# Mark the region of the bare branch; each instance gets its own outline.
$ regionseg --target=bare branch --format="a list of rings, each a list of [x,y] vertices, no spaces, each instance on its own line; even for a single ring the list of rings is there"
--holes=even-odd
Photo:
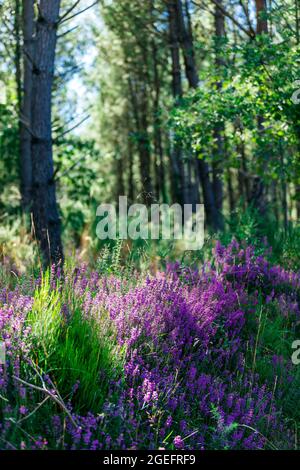
[[[87,115],[80,121],[75,125],[69,129],[63,132],[58,136],[55,138],[54,143],[58,143],[56,142],[67,134],[71,132],[75,129],[77,128],[83,123],[90,118],[90,115]]]
[[[61,24],[74,18],[90,9],[94,6],[100,2],[100,0],[96,0],[96,1],[92,3],[92,4],[76,13],[63,19],[58,22],[58,24]]]
[[[249,28],[249,29],[252,33],[254,37],[255,36],[255,32],[252,26],[249,13],[249,7],[245,5],[243,0],[239,0],[239,3],[242,8],[246,18]]]
[[[255,33],[254,35],[251,29],[250,31],[243,26],[236,18],[221,5],[215,0],[210,0],[223,14],[224,15],[230,19],[233,23],[249,37],[252,39],[256,38],[255,37]]]
[[[81,162],[82,161],[87,157],[85,155],[78,160],[66,170],[61,174],[59,176],[58,171],[58,169],[55,173],[55,177],[56,175],[55,181],[56,181],[67,175],[68,173],[78,166]]]
[[[70,33],[77,29],[78,29],[78,25],[74,27],[69,29],[61,34],[56,36],[58,37],[57,38],[58,40]]]
[[[48,401],[50,398],[50,396],[46,396],[42,402],[38,404],[38,406],[31,412],[23,418],[16,422],[16,424],[19,424],[24,421],[28,419],[35,414],[38,410],[38,409],[42,407],[44,403]]]
[[[26,118],[21,112],[19,116],[19,121],[23,124],[26,129],[33,138],[35,138],[37,137],[34,133],[31,127],[29,122]]]
[[[61,407],[68,416],[73,425],[77,428],[78,426],[76,422],[74,420],[71,414],[65,405],[58,396],[47,389],[44,383],[43,382],[43,387],[37,386],[35,385],[25,381],[16,376],[12,376],[14,380],[15,380],[30,388],[37,390],[46,394],[47,395]]]
[[[82,113],[76,115],[72,115],[69,119],[65,121],[63,125],[61,125],[61,124],[56,127],[54,127],[55,123],[55,120],[52,124],[52,131],[56,133],[65,127],[72,123],[77,119],[78,119],[82,116],[86,115],[91,108],[93,106],[89,105],[88,107],[84,109]],[[58,122],[60,121],[58,120],[57,120]]]
[[[80,2],[82,0],[78,0],[59,18],[59,23],[63,21],[62,20],[68,16],[77,6]]]

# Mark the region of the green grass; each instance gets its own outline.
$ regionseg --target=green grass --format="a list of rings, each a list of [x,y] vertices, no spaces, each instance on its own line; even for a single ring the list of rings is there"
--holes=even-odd
[[[124,354],[117,345],[115,339],[115,332],[105,310],[101,314],[101,318],[87,318],[84,314],[82,306],[82,300],[75,296],[71,288],[67,286],[62,290],[58,284],[56,288],[51,288],[49,272],[43,276],[40,288],[35,291],[33,308],[29,314],[27,320],[32,329],[33,352],[33,359],[43,373],[51,375],[52,379],[63,397],[71,399],[70,392],[78,380],[80,386],[72,399],[76,411],[92,411],[99,412],[109,392],[109,383],[121,377]],[[61,314],[65,299],[68,299],[68,312],[67,317]]]

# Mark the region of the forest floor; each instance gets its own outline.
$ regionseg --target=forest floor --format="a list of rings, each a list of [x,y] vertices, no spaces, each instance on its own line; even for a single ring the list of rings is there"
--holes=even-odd
[[[155,271],[121,267],[120,252],[112,254],[113,260],[96,264],[95,268],[67,259],[64,272],[20,273],[2,265],[0,279],[0,314],[2,362],[0,369],[0,449],[299,449],[300,408],[300,386],[299,344],[300,290],[298,232],[291,232],[285,243],[281,240],[272,250],[268,242],[249,243],[245,234],[236,238],[229,235],[207,248],[205,258],[192,265],[169,261]]]

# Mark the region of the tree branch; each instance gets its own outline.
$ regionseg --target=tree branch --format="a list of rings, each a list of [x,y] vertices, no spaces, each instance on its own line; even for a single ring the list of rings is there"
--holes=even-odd
[[[100,0],[96,0],[96,1],[92,3],[92,4],[76,13],[70,16],[66,17],[63,19],[59,20],[58,24],[61,24],[74,18],[90,9],[94,6],[100,2]]]
[[[77,0],[64,14],[60,17],[58,22],[60,23],[65,18],[75,9],[80,2],[82,0]]]
[[[252,39],[256,38],[255,37],[255,35],[250,29],[250,31],[245,28],[236,18],[221,5],[215,0],[210,0],[223,14],[223,15],[227,17],[241,30],[249,37]]]
[[[14,380],[18,381],[19,382],[28,387],[44,393],[48,396],[60,406],[68,416],[73,425],[77,428],[78,426],[76,422],[74,420],[71,414],[65,405],[57,395],[53,393],[45,387],[45,385],[43,382],[43,387],[37,386],[28,382],[25,381],[16,376],[12,376]]]
[[[90,115],[86,115],[81,121],[80,120],[77,124],[63,132],[55,138],[54,143],[58,143],[56,142],[67,134],[71,132],[75,129],[77,128],[83,123],[90,118]]]

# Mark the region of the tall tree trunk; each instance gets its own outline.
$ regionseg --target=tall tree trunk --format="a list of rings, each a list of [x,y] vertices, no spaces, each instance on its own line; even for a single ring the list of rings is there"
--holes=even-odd
[[[222,205],[223,207],[223,192],[222,169],[222,164],[225,158],[224,131],[225,131],[223,123],[218,123],[214,129],[215,149],[215,153],[213,163],[213,189],[215,197],[216,207],[218,214],[218,227],[223,228]],[[220,72],[221,67],[224,65],[224,61],[219,52],[222,45],[223,38],[225,37],[225,19],[221,9],[216,6],[215,9],[215,13],[214,17],[215,21],[215,58],[217,73]],[[221,92],[222,86],[222,82],[220,79],[217,84],[217,90]],[[217,2],[221,7],[223,3],[222,0],[217,0]]]
[[[23,39],[24,43],[23,48],[23,96],[21,109],[20,130],[20,156],[21,160],[20,164],[21,170],[21,188],[22,206],[24,212],[30,209],[31,199],[32,175],[31,146],[31,137],[30,133],[31,127],[31,109],[32,87],[32,66],[31,59],[33,55],[34,14],[34,0],[23,0],[22,18],[23,32]]]
[[[266,16],[267,8],[267,1],[265,0],[255,0],[256,10],[257,29],[256,31],[258,35],[266,33],[268,33],[268,24]]]
[[[45,266],[55,263],[63,262],[63,251],[61,239],[61,226],[56,197],[56,192],[53,165],[52,131],[51,126],[52,91],[57,33],[60,5],[60,0],[38,0],[38,16],[36,24],[36,32],[33,53],[33,70],[31,120],[32,135],[31,144],[33,176],[33,219],[35,233],[41,249]]]
[[[233,187],[232,176],[230,168],[228,168],[227,173],[228,194],[229,200],[229,205],[230,213],[233,213],[235,209],[235,200]]]
[[[180,57],[179,40],[176,16],[176,0],[168,0],[167,2],[169,26],[169,37],[171,53],[172,72],[172,88],[173,96],[175,100],[175,104],[177,104],[182,96],[182,91],[181,68]],[[183,161],[182,156],[182,150],[175,140],[171,138],[171,147],[170,151],[172,172],[171,173],[171,190],[173,201],[184,205],[186,199],[185,195],[186,191],[186,185]]]
[[[127,191],[129,204],[133,204],[135,195],[134,190],[134,151],[133,147],[132,136],[133,132],[129,131],[128,135],[127,144],[128,166],[128,170]],[[128,116],[128,122],[130,122],[130,116]]]
[[[296,184],[295,189],[296,207],[296,215],[298,222],[300,219],[300,185],[298,184]]]
[[[160,96],[161,92],[160,85],[160,79],[158,67],[157,52],[157,47],[153,39],[152,46],[153,64],[154,86],[153,114],[154,132],[155,167],[156,189],[156,195],[158,202],[161,196],[163,202],[166,202],[166,197],[165,178],[164,171],[163,152],[163,148],[161,126],[162,126],[160,114]]]
[[[285,168],[284,149],[284,145],[283,147],[281,140],[280,143],[279,149],[280,153],[280,167],[281,179],[281,202],[283,214],[283,219],[284,229],[286,233],[288,229],[288,207],[287,196],[288,190],[286,176]]]
[[[197,71],[195,55],[194,46],[192,27],[189,15],[188,18],[188,24],[186,27],[185,17],[183,9],[182,0],[176,0],[176,15],[177,25],[179,33],[179,38],[183,54],[184,59],[185,71],[186,75],[190,88],[197,88],[199,83],[199,77]],[[188,6],[185,11],[188,13]]]
[[[210,171],[209,165],[202,159],[197,159],[198,168],[199,176],[201,183],[202,188],[203,198],[208,225],[212,226],[215,230],[219,230],[218,223],[218,214],[216,209],[215,200],[209,173]]]
[[[195,59],[191,23],[186,28],[182,2],[177,0],[176,0],[175,7],[176,26],[178,31],[178,37],[183,54],[185,72],[190,86],[192,88],[197,88],[199,79],[195,65]],[[185,182],[185,203],[195,203],[194,199],[195,193],[192,181],[193,169],[196,170],[197,165],[190,152],[186,152],[184,164]],[[188,15],[189,13],[187,2],[185,2],[186,9],[185,10]]]
[[[142,186],[142,199],[144,204],[149,205],[153,202],[153,190],[151,178],[151,161],[150,142],[148,130],[148,100],[146,87],[146,83],[139,76],[134,80],[129,76],[129,91],[130,89],[132,108],[135,122],[137,142],[137,147],[139,158],[140,171]]]
[[[245,208],[247,203],[249,202],[250,196],[250,190],[249,179],[247,175],[247,160],[245,151],[245,147],[243,137],[242,139],[243,129],[240,120],[237,120],[237,122],[235,125],[235,134],[240,130],[241,138],[238,142],[236,148],[237,152],[240,162],[238,172],[238,179],[239,195],[240,199],[243,199],[243,207]]]
[[[271,195],[272,205],[275,217],[277,224],[279,223],[280,215],[279,217],[278,203],[277,184],[278,183],[274,180],[271,185]]]
[[[299,0],[294,0],[295,8],[295,14],[296,32],[296,41],[298,45],[300,41],[300,29],[299,14],[299,10],[300,4]]]
[[[258,176],[254,178],[251,192],[250,201],[252,203],[253,207],[257,208],[260,215],[263,216],[265,215],[267,206],[266,195],[266,188],[263,177]],[[267,7],[266,0],[255,0],[256,11],[257,27],[256,31],[257,35],[268,34],[268,25],[267,20],[265,16],[266,15]],[[264,116],[258,116],[258,130],[262,135],[264,132],[264,125],[263,127],[264,120]],[[263,157],[264,164],[263,169],[263,174],[268,169],[266,168],[267,160],[265,154]]]
[[[21,109],[22,95],[22,87],[21,64],[21,0],[15,0],[15,9],[14,22],[15,44],[15,71],[16,85],[17,99],[18,113]]]
[[[116,188],[115,200],[118,205],[119,197],[120,196],[124,196],[125,194],[124,172],[124,164],[123,157],[121,153],[120,148],[119,149],[117,144],[116,147],[116,153],[114,157],[114,162],[115,168],[114,172],[116,176],[116,184],[115,188]]]
[[[149,205],[154,201],[153,193],[153,189],[151,175],[151,161],[150,140],[148,130],[149,123],[148,122],[148,98],[146,92],[145,86],[142,85],[141,110],[141,131],[139,137],[140,168],[142,180],[142,195],[144,204]]]
[[[184,58],[185,70],[186,75],[190,88],[197,88],[199,81],[196,64],[193,38],[191,21],[189,15],[187,15],[188,25],[186,27],[184,14],[181,0],[175,0],[175,10],[177,26],[179,33],[179,38]],[[215,230],[221,229],[220,219],[216,205],[212,184],[210,178],[210,168],[208,164],[205,160],[198,160],[196,164],[202,186],[203,198],[208,224],[212,226]],[[188,13],[188,8],[186,10]]]

